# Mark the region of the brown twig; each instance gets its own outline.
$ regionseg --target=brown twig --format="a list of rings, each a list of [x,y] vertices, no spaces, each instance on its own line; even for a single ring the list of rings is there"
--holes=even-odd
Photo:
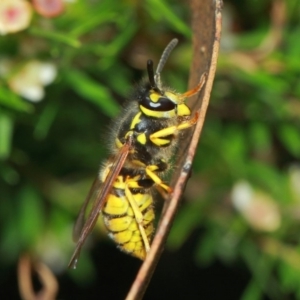
[[[58,290],[58,284],[56,279],[49,268],[45,264],[41,263],[35,263],[33,264],[31,260],[29,255],[25,254],[20,257],[18,265],[18,278],[19,290],[22,300],[55,300]],[[36,292],[33,287],[32,280],[32,267],[37,274],[42,285],[42,289]]]
[[[271,20],[270,28],[267,34],[261,43],[257,48],[250,51],[250,55],[252,55],[255,60],[260,61],[262,60],[276,49],[280,44],[282,40],[284,29],[286,22],[286,9],[287,3],[283,0],[273,0],[270,15],[270,22]]]
[[[199,110],[199,119],[196,125],[184,159],[182,159],[178,165],[177,171],[174,175],[172,183],[176,182],[174,186],[172,197],[168,203],[153,241],[149,252],[146,259],[141,267],[133,284],[126,298],[128,300],[133,300],[142,299],[157,264],[159,258],[163,250],[164,244],[171,227],[179,202],[189,175],[194,155],[203,126],[215,74],[221,33],[221,14],[222,0],[213,1],[209,0],[192,0],[192,24],[194,35],[193,43],[194,45],[194,58],[191,71],[190,86],[195,86],[198,82],[201,74],[208,69],[208,74],[204,90],[198,98],[193,99],[192,108]]]
[[[273,52],[279,47],[282,41],[284,30],[286,23],[287,15],[287,7],[286,1],[282,0],[275,0],[270,4],[272,4],[270,14],[270,27],[267,33],[264,38],[259,45],[255,48],[249,51],[234,51],[226,55],[231,64],[237,66],[242,69],[248,72],[254,72],[257,68],[261,68],[262,62],[264,60]]]

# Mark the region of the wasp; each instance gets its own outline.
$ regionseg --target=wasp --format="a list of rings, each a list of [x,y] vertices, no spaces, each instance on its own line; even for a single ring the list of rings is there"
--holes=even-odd
[[[87,237],[94,227],[101,212],[110,237],[117,243],[120,249],[127,253],[144,260],[149,251],[154,228],[155,215],[153,205],[153,189],[155,188],[166,194],[172,194],[172,189],[162,179],[164,175],[170,168],[170,162],[179,139],[179,133],[191,127],[197,122],[198,114],[192,115],[191,110],[184,100],[200,91],[205,82],[205,75],[202,75],[199,84],[193,89],[181,94],[162,85],[160,74],[171,52],[179,41],[174,38],[165,48],[155,72],[152,59],[147,61],[147,67],[148,79],[143,81],[134,91],[132,98],[124,108],[120,116],[114,123],[112,134],[110,135],[111,155],[102,167],[89,192],[80,211],[74,227],[74,236],[78,243],[68,266],[75,267],[82,247]],[[86,208],[93,197],[95,199],[86,221],[84,220]]]

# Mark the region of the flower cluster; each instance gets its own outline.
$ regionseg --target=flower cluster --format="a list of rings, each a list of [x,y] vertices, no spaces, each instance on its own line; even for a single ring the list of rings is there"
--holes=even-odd
[[[32,17],[34,11],[41,15],[45,17],[55,17],[61,14],[64,10],[64,4],[62,0],[32,0],[32,3],[26,0],[0,0],[0,34],[3,35],[20,31],[26,29],[30,24]]]
[[[0,57],[0,76],[5,80],[7,85],[12,91],[28,100],[35,102],[40,101],[44,96],[44,86],[50,84],[55,79],[57,72],[56,67],[53,63],[40,61],[33,59],[28,60],[26,57],[20,57],[8,58],[6,54],[4,57]],[[56,17],[64,12],[64,4],[63,0],[32,0],[31,2],[27,0],[0,0],[0,35],[13,34],[24,30],[30,26],[34,13],[36,13],[46,18]]]

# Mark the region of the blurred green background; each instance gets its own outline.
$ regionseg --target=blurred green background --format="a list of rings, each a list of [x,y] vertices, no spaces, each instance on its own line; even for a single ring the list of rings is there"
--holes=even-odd
[[[123,299],[140,265],[139,261],[119,252],[107,237],[102,225],[98,226],[82,254],[77,270],[65,270],[75,245],[71,238],[74,220],[102,161],[107,155],[105,134],[109,134],[109,123],[118,113],[128,94],[145,74],[146,62],[150,57],[156,64],[164,48],[172,38],[177,37],[180,42],[172,54],[162,74],[165,83],[180,92],[186,91],[192,52],[189,8],[186,1],[164,0],[131,1],[99,0],[61,2],[56,0],[57,10],[54,14],[40,1],[33,1],[32,18],[24,30],[8,33],[0,37],[0,200],[1,238],[0,243],[1,285],[6,299],[18,299],[16,268],[19,256],[26,252],[47,264],[58,278],[60,287],[58,299]],[[231,1],[224,2],[222,44],[211,102],[195,160],[192,175],[165,250],[145,298],[152,299],[171,297],[175,299],[300,299],[300,105],[300,2],[296,0]]]

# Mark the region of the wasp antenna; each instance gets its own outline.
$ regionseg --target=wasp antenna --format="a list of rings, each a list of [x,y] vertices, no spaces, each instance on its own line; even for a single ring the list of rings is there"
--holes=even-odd
[[[174,38],[176,39],[172,39],[170,43],[168,44],[163,52],[156,70],[156,75],[160,74],[171,52],[174,49],[178,42],[178,39]]]
[[[150,84],[152,89],[156,88],[157,87],[154,79],[154,72],[153,65],[153,61],[149,59],[147,62],[147,69],[149,81]]]
[[[153,61],[152,60],[148,60],[147,63],[147,69],[149,81],[150,84],[152,89],[161,94],[162,94],[161,90],[158,87],[155,80],[153,65]]]
[[[172,39],[163,52],[156,70],[155,79],[156,85],[159,87],[157,88],[161,88],[161,83],[160,74],[170,54],[177,44],[178,43],[178,39],[174,38],[176,39]]]

